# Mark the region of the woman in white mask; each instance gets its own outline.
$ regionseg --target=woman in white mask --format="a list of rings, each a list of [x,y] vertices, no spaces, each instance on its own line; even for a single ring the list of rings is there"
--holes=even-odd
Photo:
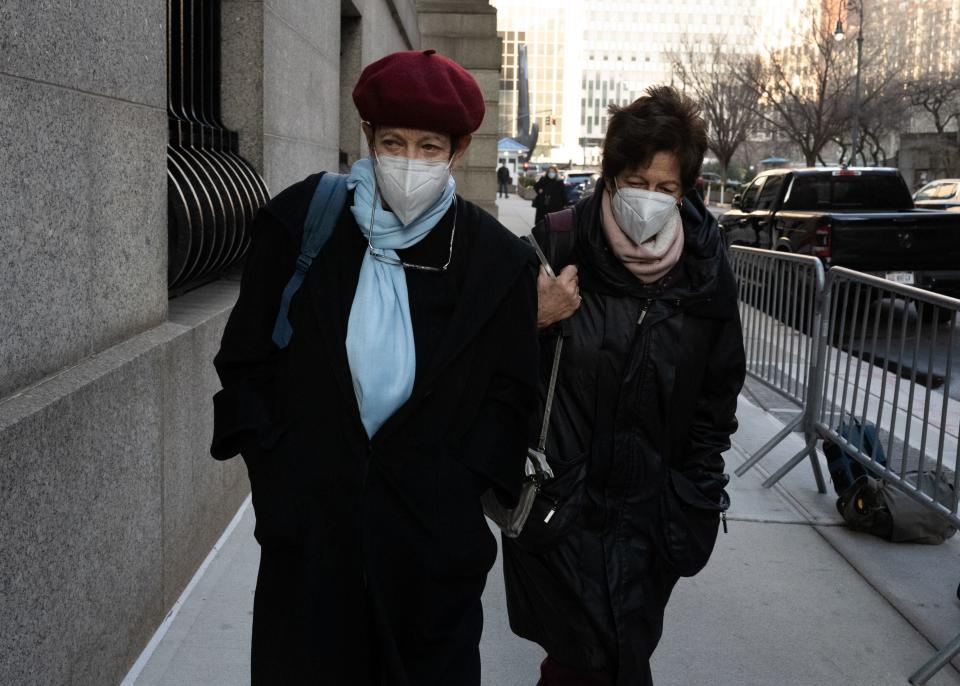
[[[535,222],[539,223],[546,214],[560,210],[565,206],[565,187],[556,166],[551,165],[546,172],[534,185],[536,196],[533,202],[535,209]]]
[[[549,655],[541,667],[540,686],[645,686],[651,684],[649,660],[661,635],[665,604],[678,577],[695,575],[709,559],[728,500],[722,455],[736,426],[736,400],[744,378],[744,358],[736,286],[715,221],[693,189],[706,148],[706,129],[695,104],[672,88],[661,85],[626,107],[612,106],[603,152],[602,179],[593,195],[572,208],[551,215],[533,231],[558,278],[540,274],[541,398],[546,398],[559,336],[563,337],[545,452],[554,476],[540,491],[552,504],[549,520],[528,526],[518,539],[504,539],[504,569],[511,626],[519,635],[539,643]]]
[[[237,303],[230,317],[216,363],[224,388],[215,398],[214,456],[223,460],[240,452],[248,465],[262,553],[254,607],[252,684],[436,685],[479,686],[480,595],[497,546],[482,514],[480,494],[492,488],[505,503],[516,502],[523,476],[527,422],[537,398],[536,261],[533,250],[478,207],[458,196],[452,172],[484,115],[483,96],[471,74],[433,50],[394,53],[366,67],[354,91],[370,154],[353,164],[340,201],[315,214],[312,199],[323,195],[326,182],[317,173],[283,191],[260,211]],[[304,224],[329,214],[335,222],[328,239],[312,262],[300,255]],[[294,273],[305,273],[293,297],[283,294]]]

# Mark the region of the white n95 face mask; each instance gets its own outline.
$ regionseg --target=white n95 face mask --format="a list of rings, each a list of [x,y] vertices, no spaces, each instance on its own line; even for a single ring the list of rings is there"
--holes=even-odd
[[[408,225],[432,206],[440,197],[446,187],[449,178],[452,160],[420,160],[390,155],[375,154],[375,171],[380,194],[391,210],[404,225]]]
[[[644,243],[659,233],[674,214],[678,212],[677,201],[674,196],[664,193],[629,187],[617,187],[612,197],[611,209],[618,226],[637,245]]]

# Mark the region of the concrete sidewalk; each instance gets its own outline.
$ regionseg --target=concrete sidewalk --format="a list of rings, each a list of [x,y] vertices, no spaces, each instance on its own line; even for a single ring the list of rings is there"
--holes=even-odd
[[[499,214],[499,221],[519,236],[528,235],[534,226],[535,210],[532,206],[531,201],[526,200],[515,194],[511,194],[508,199],[498,198],[496,202]]]
[[[834,506],[835,495],[817,495],[809,465],[802,464],[771,490],[762,488],[761,481],[803,447],[797,435],[789,437],[745,477],[732,479],[728,534],[721,533],[711,562],[697,578],[681,580],[667,609],[664,637],[652,663],[657,686],[759,686],[906,685],[908,676],[960,630],[960,610],[954,594],[960,575],[960,540],[955,538],[940,546],[895,545],[842,528]],[[124,683],[128,686],[232,686],[248,683],[249,647],[252,599],[260,551],[253,538],[253,511],[247,506],[215,551]],[[511,634],[507,622],[499,558],[484,594],[485,626],[481,649],[484,686],[534,686],[542,650]],[[726,457],[730,473],[783,425],[778,411],[784,403],[752,384],[741,398],[738,413],[740,428]],[[520,235],[532,227],[533,211],[525,200],[512,198],[498,201],[503,222]],[[960,674],[950,665],[928,683],[960,686]]]
[[[954,539],[941,546],[897,546],[841,529],[830,496],[817,496],[805,465],[787,477],[788,488],[763,489],[763,462],[761,468],[731,482],[730,534],[721,534],[710,565],[696,578],[681,580],[668,607],[664,637],[652,663],[657,686],[687,686],[703,684],[824,686],[838,684],[882,686],[900,684],[933,653],[932,640],[939,645],[960,631],[960,612],[951,597],[960,567],[960,547]],[[163,633],[124,683],[134,686],[233,686],[247,682],[252,597],[260,552],[252,536],[253,510],[247,507]],[[542,650],[510,633],[507,621],[499,559],[484,594],[485,628],[481,647],[485,686],[533,686]],[[741,397],[740,430],[727,457],[730,472],[781,424],[760,408]],[[793,436],[769,458],[771,470],[801,442]],[[930,684],[960,684],[958,673],[949,665]]]

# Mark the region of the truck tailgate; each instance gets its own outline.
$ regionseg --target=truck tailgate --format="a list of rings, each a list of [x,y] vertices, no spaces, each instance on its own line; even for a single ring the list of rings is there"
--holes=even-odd
[[[864,214],[835,212],[831,214],[831,263],[860,271],[931,270],[960,270],[960,212],[912,211]]]

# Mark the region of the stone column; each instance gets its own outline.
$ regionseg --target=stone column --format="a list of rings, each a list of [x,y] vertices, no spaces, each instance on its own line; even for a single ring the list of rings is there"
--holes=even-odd
[[[432,48],[456,61],[470,71],[479,83],[485,97],[486,113],[480,129],[474,133],[472,144],[460,168],[455,174],[459,194],[497,217],[495,172],[497,165],[497,154],[499,110],[498,99],[501,50],[498,34],[496,9],[485,0],[417,0],[422,49]]]
[[[222,38],[221,55],[223,119],[226,125],[240,134],[240,151],[263,176],[272,195],[319,170],[337,170],[340,133],[339,101],[330,93],[339,93],[340,63],[340,3],[333,0],[293,0],[281,3],[264,2],[260,0],[223,0],[222,5]]]

